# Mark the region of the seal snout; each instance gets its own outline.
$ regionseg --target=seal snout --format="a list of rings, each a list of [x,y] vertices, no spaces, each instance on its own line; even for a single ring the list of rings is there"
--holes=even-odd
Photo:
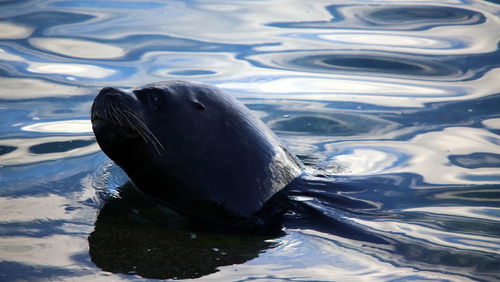
[[[109,110],[110,105],[115,105],[120,104],[121,100],[121,96],[124,96],[119,89],[111,87],[104,87],[98,94],[95,98],[91,110],[91,122],[93,123],[97,120],[110,120],[109,114],[105,114],[110,111]]]
[[[94,100],[94,105],[98,104],[104,100],[104,99],[108,99],[111,101],[116,101],[120,100],[124,93],[118,89],[117,88],[109,87],[104,87],[98,94]]]
[[[104,87],[98,94],[95,98],[91,109],[92,119],[96,117],[103,117],[106,110],[110,107],[121,107],[125,105],[129,106],[132,104],[130,95],[127,93],[117,88],[111,87]]]
[[[93,129],[96,136],[101,135],[110,135],[111,130],[115,136],[119,131],[122,137],[136,137],[140,135],[137,129],[137,116],[134,112],[136,101],[129,92],[112,87],[104,87],[95,98],[91,110],[91,120]]]

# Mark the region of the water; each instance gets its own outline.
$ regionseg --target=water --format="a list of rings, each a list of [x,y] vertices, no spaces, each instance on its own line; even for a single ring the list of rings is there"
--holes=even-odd
[[[401,281],[422,280],[457,281],[492,281],[500,279],[500,82],[500,6],[493,1],[287,1],[0,1],[0,281],[31,280],[138,280],[150,278],[242,281],[249,280]],[[101,86],[132,87],[169,79],[193,80],[217,85],[241,100],[272,128],[313,173],[328,175],[336,185],[318,185],[309,195],[297,195],[307,212],[285,216],[283,234],[264,236],[226,234],[195,225],[176,215],[165,216],[166,211],[135,194],[123,173],[107,160],[96,144],[88,121],[91,102]]]

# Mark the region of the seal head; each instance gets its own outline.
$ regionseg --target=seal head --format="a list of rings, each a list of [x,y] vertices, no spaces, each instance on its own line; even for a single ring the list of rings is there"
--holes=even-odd
[[[287,151],[285,147],[269,128],[238,100],[209,85],[179,81],[170,81],[147,85],[130,91],[108,88],[102,89],[95,99],[92,108],[92,122],[97,141],[102,150],[125,171],[139,190],[177,211],[193,218],[233,225],[261,226],[267,224],[271,218],[284,210],[272,207],[278,205],[279,200],[271,200],[275,195],[301,174],[302,168],[299,161]]]

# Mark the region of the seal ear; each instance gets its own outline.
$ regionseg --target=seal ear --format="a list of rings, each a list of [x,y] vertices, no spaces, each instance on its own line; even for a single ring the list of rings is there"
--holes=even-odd
[[[207,110],[206,109],[206,107],[201,103],[198,101],[194,100],[192,101],[191,101],[196,108],[201,111]]]

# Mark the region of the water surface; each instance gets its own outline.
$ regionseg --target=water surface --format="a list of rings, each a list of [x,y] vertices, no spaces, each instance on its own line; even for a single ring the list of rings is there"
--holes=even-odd
[[[500,279],[500,122],[500,6],[493,1],[295,1],[1,1],[0,8],[0,280],[90,280],[193,279],[221,281],[274,280],[399,281],[422,280],[457,281],[492,281]],[[127,182],[127,177],[99,150],[91,131],[88,115],[93,98],[103,86],[133,87],[156,81],[174,79],[193,80],[216,85],[238,98],[268,124],[303,162],[311,173],[323,175],[335,184],[318,181],[308,195],[296,195],[306,212],[285,215],[283,234],[260,236],[221,233],[192,223],[176,214],[165,215],[166,211],[138,195]]]

